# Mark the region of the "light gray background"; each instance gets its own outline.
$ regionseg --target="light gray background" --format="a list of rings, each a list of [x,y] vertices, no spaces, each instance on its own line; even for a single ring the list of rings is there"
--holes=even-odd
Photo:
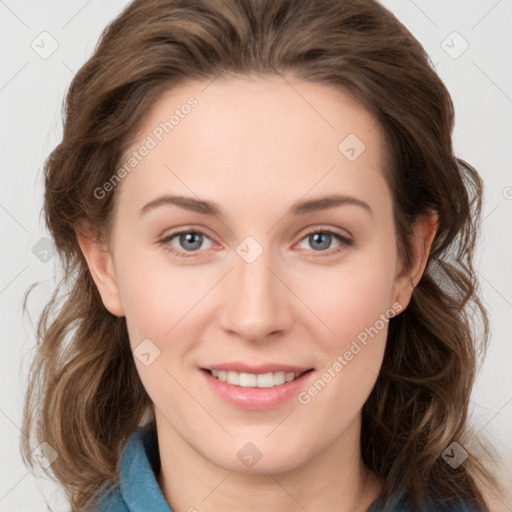
[[[0,284],[2,351],[0,377],[0,436],[1,442],[0,511],[46,511],[45,499],[54,510],[65,510],[61,489],[29,473],[22,463],[19,448],[22,403],[30,348],[34,345],[33,325],[21,315],[20,299],[29,285],[37,281],[43,283],[32,293],[29,305],[34,323],[54,287],[59,270],[56,259],[45,245],[46,232],[40,212],[42,204],[41,168],[45,159],[61,138],[61,104],[72,76],[91,54],[102,29],[128,3],[124,0],[106,2],[97,0],[45,1],[0,0],[1,67],[0,72],[1,137],[1,159],[0,218],[2,249]],[[423,44],[452,95],[456,111],[454,142],[456,153],[478,169],[486,184],[483,230],[477,261],[485,303],[490,313],[492,336],[491,347],[474,390],[472,411],[475,424],[494,440],[508,466],[504,476],[512,488],[512,342],[510,333],[512,310],[512,231],[510,225],[512,218],[512,71],[511,0],[385,0],[384,2]],[[500,503],[495,510],[512,511],[512,504]],[[53,44],[59,47],[48,57]]]

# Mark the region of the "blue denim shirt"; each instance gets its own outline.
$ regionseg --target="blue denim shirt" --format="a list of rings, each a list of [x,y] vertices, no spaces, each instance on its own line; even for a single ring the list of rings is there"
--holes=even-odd
[[[98,506],[93,510],[97,512],[172,512],[160,489],[155,475],[160,463],[156,431],[150,427],[137,429],[129,438],[121,455],[119,483],[112,487],[102,496]],[[409,508],[405,503],[402,493],[398,493],[389,501],[383,509],[374,502],[365,512],[409,512]],[[439,504],[429,503],[423,507],[424,512],[480,512],[473,506],[464,504],[447,506]]]

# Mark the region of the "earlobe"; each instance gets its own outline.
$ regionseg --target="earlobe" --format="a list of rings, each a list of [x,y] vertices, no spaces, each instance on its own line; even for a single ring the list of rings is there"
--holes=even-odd
[[[407,306],[414,289],[420,281],[425,269],[432,244],[438,229],[438,213],[431,210],[419,217],[413,227],[414,237],[411,248],[412,250],[412,258],[409,268],[400,270],[400,262],[397,262],[398,273],[395,277],[393,295],[395,301],[401,304],[404,310]]]
[[[82,225],[76,229],[76,236],[92,277],[100,294],[104,305],[107,310],[114,315],[120,317],[124,316],[124,312],[121,301],[111,252],[105,243],[99,241],[92,230]]]

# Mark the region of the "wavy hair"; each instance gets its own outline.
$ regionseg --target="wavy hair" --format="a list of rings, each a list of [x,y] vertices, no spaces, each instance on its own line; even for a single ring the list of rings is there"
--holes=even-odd
[[[388,338],[381,371],[362,412],[361,448],[363,461],[382,483],[381,505],[396,491],[404,490],[412,508],[429,496],[449,504],[457,499],[469,500],[489,510],[482,488],[502,489],[495,475],[483,461],[493,450],[472,431],[468,418],[470,396],[478,365],[488,343],[488,317],[478,295],[478,283],[472,259],[481,216],[482,182],[475,168],[454,155],[451,138],[454,124],[454,105],[423,47],[390,11],[374,0],[134,0],[105,28],[93,53],[73,79],[68,90],[63,111],[63,138],[44,162],[44,216],[62,264],[62,278],[38,319],[36,344],[25,399],[21,448],[25,463],[33,467],[32,447],[47,441],[59,454],[46,473],[63,485],[73,510],[84,510],[93,497],[117,480],[119,457],[126,440],[135,429],[155,422],[153,407],[136,371],[124,317],[113,316],[104,306],[75,235],[83,221],[94,227],[98,240],[109,240],[116,190],[99,201],[94,193],[114,174],[151,106],[168,90],[188,80],[212,80],[218,76],[276,75],[285,73],[308,82],[330,85],[347,93],[375,117],[383,133],[385,152],[385,176],[393,197],[393,214],[399,255],[407,265],[411,263],[412,226],[419,215],[433,209],[439,215],[438,227],[424,274],[414,290],[408,308],[389,322]],[[440,455],[455,440],[469,452],[469,458],[454,470]],[[32,286],[25,294],[24,309]]]

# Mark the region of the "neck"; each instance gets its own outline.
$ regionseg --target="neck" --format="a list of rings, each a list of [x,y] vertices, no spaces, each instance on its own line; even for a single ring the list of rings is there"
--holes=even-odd
[[[199,453],[177,433],[165,419],[160,420],[157,413],[157,427],[161,464],[158,480],[159,485],[167,501],[174,512],[201,510],[201,512],[219,512],[235,508],[250,512],[265,510],[278,510],[282,512],[302,511],[315,512],[335,509],[340,512],[365,512],[380,493],[381,488],[377,478],[363,464],[359,450],[360,416],[355,419],[333,443],[304,463],[290,470],[278,472],[240,473],[223,468],[213,463]]]

